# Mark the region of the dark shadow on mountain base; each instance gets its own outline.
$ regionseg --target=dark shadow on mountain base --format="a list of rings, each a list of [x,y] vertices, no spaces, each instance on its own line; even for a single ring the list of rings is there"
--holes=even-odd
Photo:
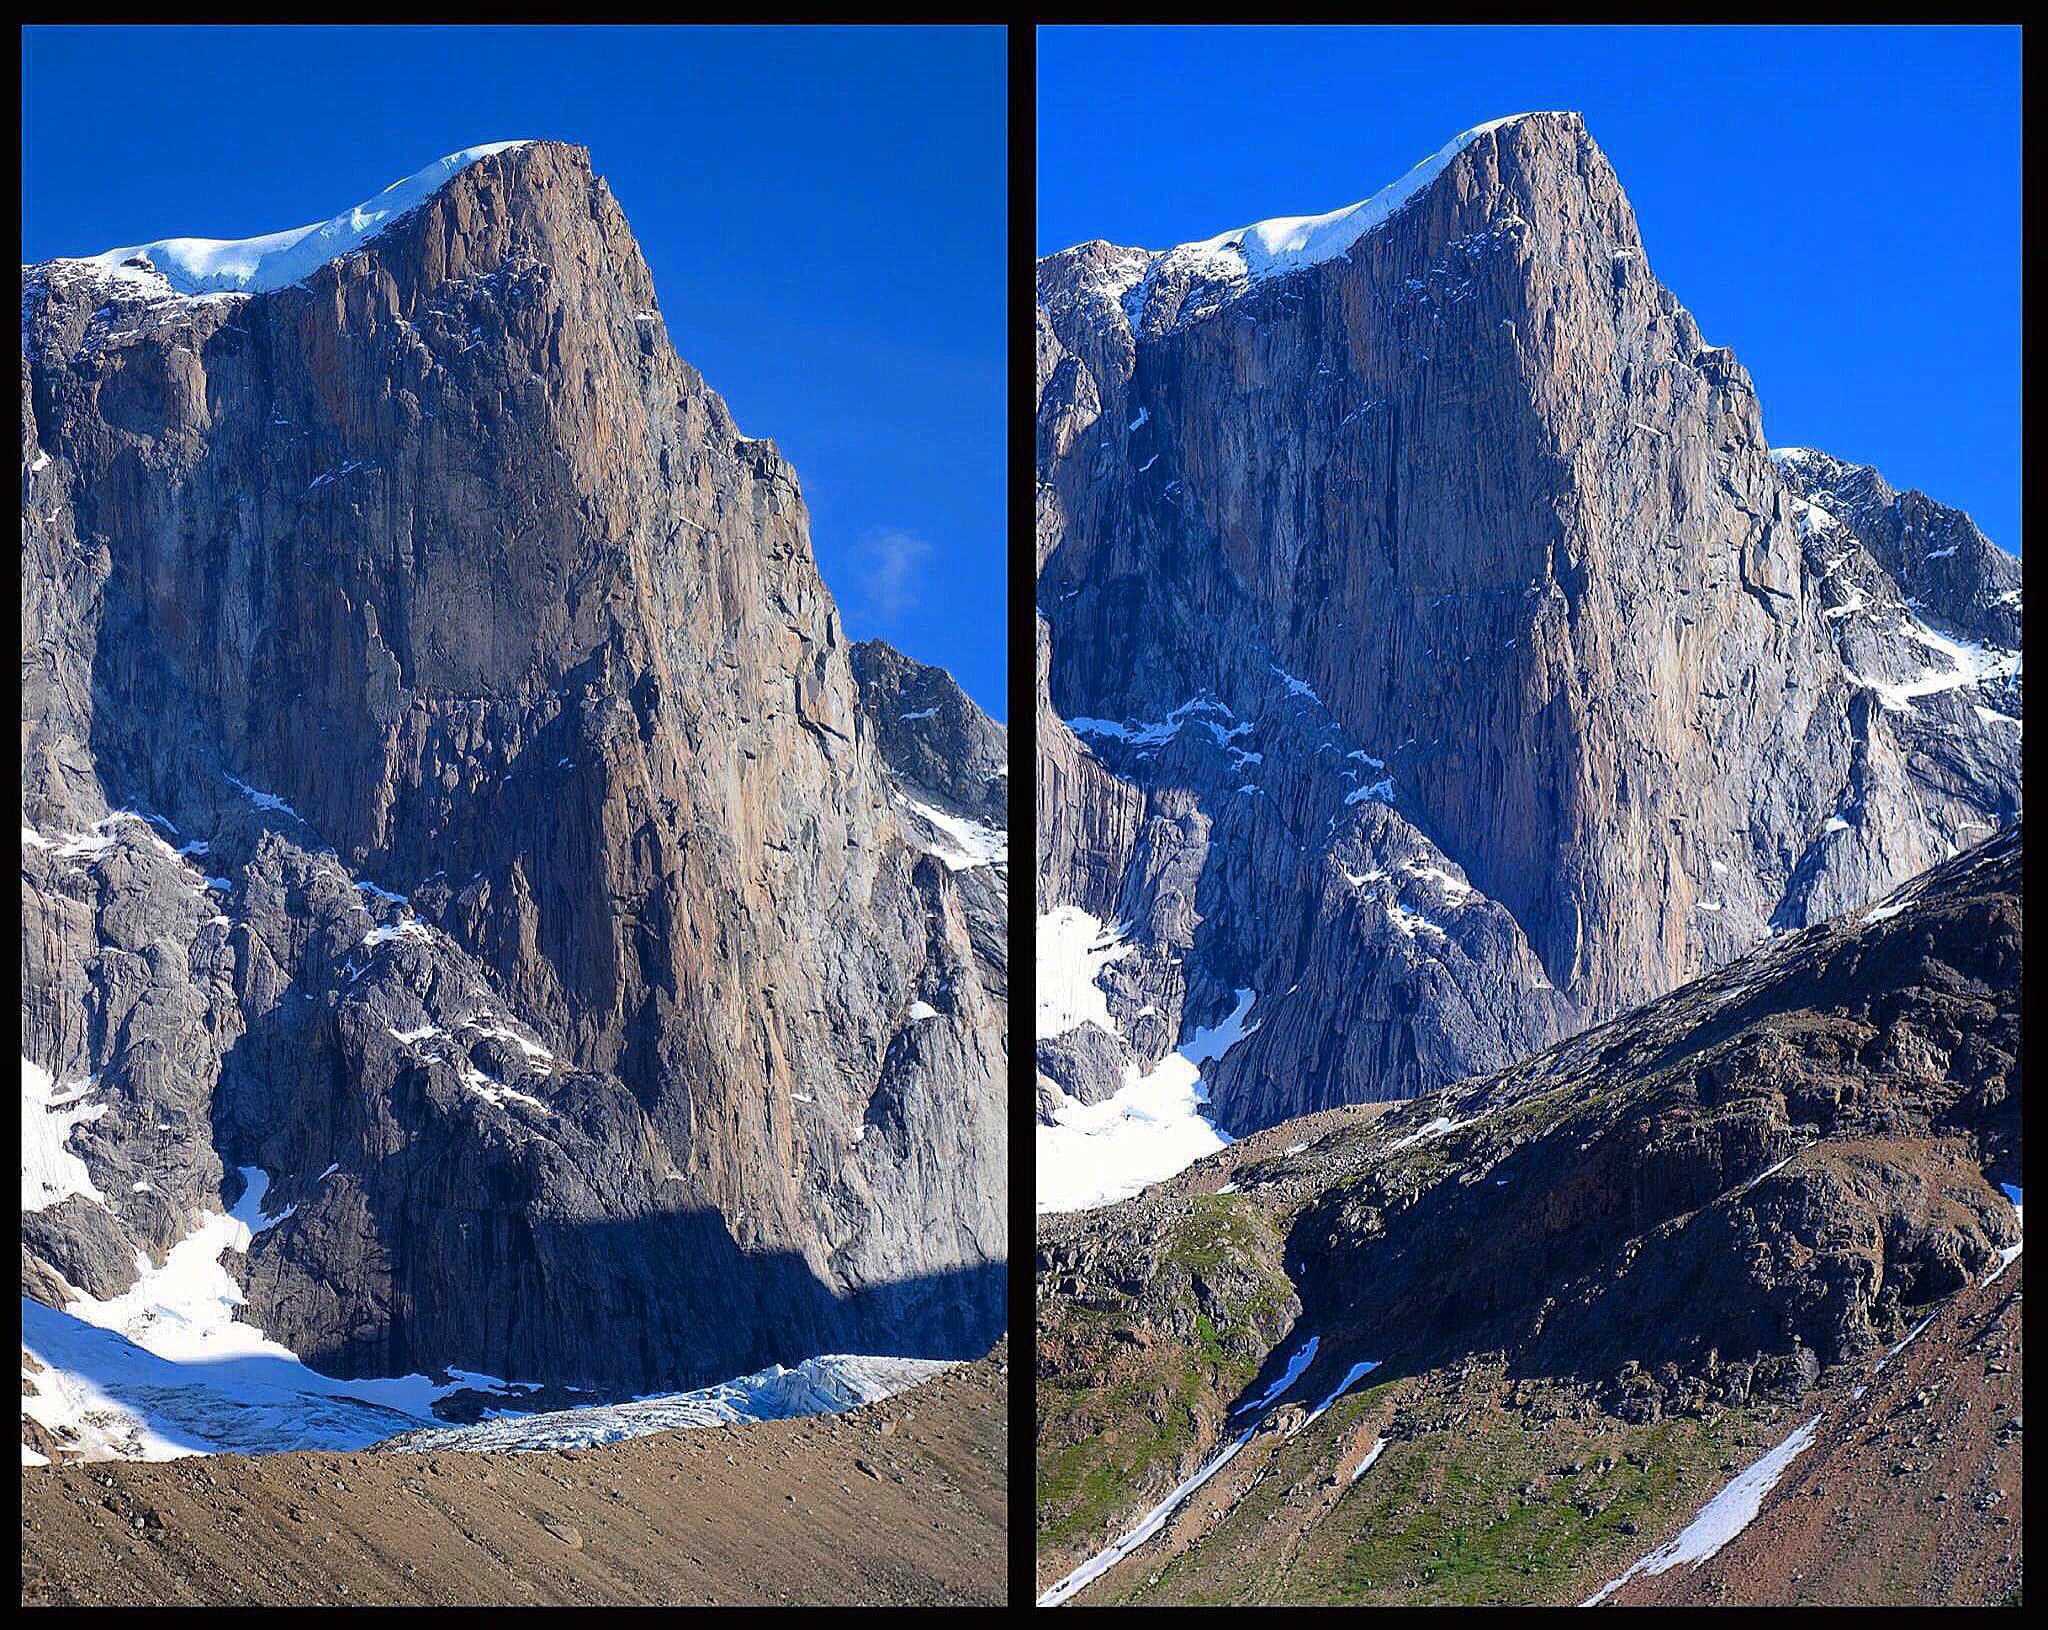
[[[484,1101],[458,1084],[451,1064],[383,1038],[423,980],[442,987],[436,1001],[467,1003],[450,970],[399,943],[360,972],[309,953],[307,973],[229,1048],[212,1098],[213,1142],[227,1167],[258,1165],[275,1180],[267,1205],[297,1208],[257,1235],[247,1257],[228,1264],[250,1299],[243,1316],[326,1376],[376,1377],[459,1368],[512,1381],[613,1396],[684,1390],[829,1352],[958,1359],[979,1358],[1006,1327],[1007,1264],[968,1265],[846,1291],[828,1283],[800,1251],[742,1247],[725,1217],[679,1180],[655,1175],[643,1149],[645,1121],[626,1086],[613,1077],[567,1070],[546,1081],[547,1110]]]
[[[1005,1328],[1006,1264],[989,1264],[924,1275],[844,1294],[822,1280],[799,1252],[743,1250],[715,1209],[681,1209],[608,1219],[552,1220],[518,1199],[468,1206],[412,1203],[406,1191],[438,1187],[440,1172],[380,1183],[366,1227],[389,1251],[389,1280],[350,1286],[364,1312],[383,1311],[382,1326],[351,1321],[292,1329],[286,1339],[309,1366],[345,1377],[430,1371],[452,1366],[512,1380],[614,1396],[683,1390],[831,1352],[956,1359],[978,1358]],[[332,1295],[348,1282],[335,1276],[360,1234],[295,1250],[297,1215],[263,1237],[250,1264],[251,1317],[261,1323],[302,1296]]]
[[[798,1252],[741,1250],[715,1210],[678,1211],[618,1219],[559,1222],[516,1214],[407,1213],[393,1220],[395,1230],[410,1230],[409,1247],[395,1263],[390,1326],[368,1340],[312,1341],[298,1349],[308,1366],[337,1375],[468,1369],[513,1380],[616,1396],[685,1390],[831,1352],[961,1360],[980,1357],[1002,1331],[1007,1269],[1002,1263],[925,1275],[844,1295],[821,1280]]]
[[[716,1211],[701,1210],[610,1220],[536,1224],[532,1230],[543,1318],[574,1321],[587,1335],[570,1343],[555,1333],[558,1373],[544,1377],[643,1391],[682,1389],[834,1351],[961,1360],[982,1356],[1003,1328],[1008,1267],[990,1263],[880,1284],[847,1294],[824,1282],[798,1252],[742,1250]]]

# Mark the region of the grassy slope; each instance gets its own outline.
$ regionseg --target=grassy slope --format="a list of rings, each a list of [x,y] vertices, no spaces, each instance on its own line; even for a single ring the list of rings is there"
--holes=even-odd
[[[1186,1340],[1165,1329],[1132,1297],[1107,1307],[1059,1300],[1041,1307],[1039,1349],[1072,1356],[1052,1375],[1041,1366],[1038,1391],[1038,1532],[1040,1553],[1080,1558],[1112,1536],[1118,1523],[1140,1512],[1190,1469],[1197,1450],[1208,1447],[1229,1404],[1250,1384],[1273,1345],[1292,1297],[1291,1285],[1270,1264],[1278,1260],[1282,1245],[1259,1213],[1222,1196],[1197,1197],[1165,1245],[1147,1306],[1165,1305],[1171,1325],[1188,1329]],[[1199,1287],[1222,1281],[1233,1284],[1227,1302],[1203,1297]]]

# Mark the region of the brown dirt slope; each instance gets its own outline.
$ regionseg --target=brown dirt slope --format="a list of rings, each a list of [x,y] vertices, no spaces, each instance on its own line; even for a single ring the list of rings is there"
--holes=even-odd
[[[1005,1599],[1007,1496],[1007,1343],[983,1360],[849,1415],[666,1434],[592,1450],[516,1455],[366,1453],[202,1457],[161,1464],[106,1463],[23,1473],[23,1604],[659,1604],[778,1603],[999,1604]]]
[[[1627,1585],[1614,1598],[1621,1603],[1867,1604],[1908,1601],[1949,1605],[2018,1602],[2023,1573],[2022,1400],[2022,1257],[1992,1284],[1962,1293],[1870,1383],[1864,1397],[1831,1407],[1814,1447],[1800,1457],[1749,1527],[1697,1571],[1682,1569]]]

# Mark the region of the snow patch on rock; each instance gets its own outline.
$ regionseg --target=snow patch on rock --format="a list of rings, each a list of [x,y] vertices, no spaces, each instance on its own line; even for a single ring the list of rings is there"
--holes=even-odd
[[[456,175],[481,159],[526,144],[518,140],[474,146],[444,157],[328,220],[264,235],[231,240],[175,236],[60,262],[87,267],[115,281],[135,284],[145,292],[191,296],[265,293],[300,281],[322,265],[357,248],[418,207]]]
[[[1234,1009],[1213,1027],[1197,1027],[1178,1047],[1141,1076],[1133,1066],[1127,1083],[1111,1097],[1093,1105],[1067,1101],[1054,1112],[1053,1124],[1036,1128],[1037,1208],[1040,1212],[1089,1210],[1122,1200],[1172,1176],[1233,1141],[1207,1118],[1208,1093],[1200,1066],[1220,1058],[1259,1027],[1245,1022],[1258,996],[1253,989],[1238,989]],[[1116,1034],[1102,1002],[1101,1027]],[[1041,1026],[1039,1035],[1064,1033]]]
[[[22,1212],[38,1212],[75,1195],[105,1206],[105,1198],[96,1188],[82,1159],[67,1146],[76,1127],[96,1121],[108,1113],[108,1104],[84,1102],[96,1083],[90,1079],[70,1083],[59,1089],[51,1073],[24,1057],[22,1081]]]

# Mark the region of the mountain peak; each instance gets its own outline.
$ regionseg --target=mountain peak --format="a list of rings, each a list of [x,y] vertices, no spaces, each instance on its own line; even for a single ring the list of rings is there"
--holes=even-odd
[[[357,1378],[430,1367],[636,1392],[694,1386],[808,1352],[893,1351],[942,1328],[963,1357],[1002,1327],[1004,847],[991,821],[896,784],[862,718],[838,612],[817,573],[800,485],[769,444],[739,439],[718,396],[672,347],[633,231],[581,146],[538,141],[456,153],[329,222],[270,242],[126,253],[32,269],[24,282],[24,560],[24,898],[40,900],[37,966],[74,969],[23,1050],[73,1104],[80,1080],[137,1081],[116,1106],[94,1104],[84,1171],[99,1195],[161,1194],[147,1209],[68,1194],[29,1211],[30,1287],[53,1305],[182,1294],[159,1265],[202,1216],[251,1245],[215,1330]],[[120,995],[102,1032],[92,922],[54,903],[96,887],[98,864],[180,965],[176,1029],[141,1033]],[[282,948],[279,981],[307,999],[251,1007],[206,970],[242,936]],[[405,1146],[301,1131],[384,1124],[343,1104],[406,1079]],[[517,1237],[520,1257],[491,1266],[441,1229],[455,1184],[501,1217],[468,1236],[481,1252]],[[221,1210],[222,1170],[259,1169],[283,1208]],[[462,1285],[523,1286],[534,1315],[478,1322]],[[437,1241],[417,1257],[358,1252],[364,1232]],[[164,1392],[203,1399],[191,1374],[155,1372]],[[714,1064],[723,1037],[745,1035],[744,1058]],[[610,1310],[594,1322],[547,1311],[576,1303]],[[203,1129],[168,1148],[154,1125]]]
[[[442,157],[328,220],[270,233],[230,240],[193,237],[170,237],[81,257],[57,257],[57,264],[85,266],[107,277],[189,297],[216,294],[253,294],[271,291],[299,281],[320,266],[356,248],[420,206],[457,175],[481,160],[531,144],[523,139],[476,145]]]
[[[1168,308],[1175,314],[1168,327],[1206,316],[1264,282],[1346,257],[1358,242],[1410,205],[1469,148],[1524,120],[1559,118],[1583,135],[1583,120],[1575,111],[1513,113],[1468,128],[1366,199],[1321,214],[1277,216],[1158,251],[1101,246],[1082,276],[1095,292],[1119,297],[1133,330],[1155,327]],[[1205,291],[1199,300],[1169,299],[1159,311],[1151,309],[1154,289]],[[1069,257],[1098,245],[1081,245],[1065,252]]]
[[[1249,277],[1255,281],[1335,258],[1415,196],[1465,150],[1484,137],[1524,119],[1549,116],[1578,120],[1576,113],[1522,113],[1502,117],[1468,128],[1365,200],[1319,215],[1275,217],[1162,252],[1169,255],[1184,251],[1198,254],[1239,253]]]

